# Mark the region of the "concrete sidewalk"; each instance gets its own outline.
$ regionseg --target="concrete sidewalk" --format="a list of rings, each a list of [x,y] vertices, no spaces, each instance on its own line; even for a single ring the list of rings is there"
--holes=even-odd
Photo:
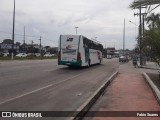
[[[146,65],[142,65],[141,67],[139,62],[138,61],[138,66],[142,68],[151,69],[160,70],[160,67],[156,64],[158,63],[148,61],[147,60]]]
[[[126,64],[122,64],[119,69],[119,74],[107,89],[103,96],[100,99],[91,110],[92,111],[160,111],[160,107],[151,89],[145,81],[141,72],[138,68],[134,68],[131,63],[124,63]],[[141,120],[160,120],[160,118],[158,117],[96,117],[96,116],[92,118],[87,118],[87,120],[89,119],[96,120]]]

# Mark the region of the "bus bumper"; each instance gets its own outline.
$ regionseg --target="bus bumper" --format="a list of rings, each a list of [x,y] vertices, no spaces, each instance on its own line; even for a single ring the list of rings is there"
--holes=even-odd
[[[82,62],[80,61],[75,62],[69,61],[58,61],[58,65],[62,65],[75,66],[81,66]]]

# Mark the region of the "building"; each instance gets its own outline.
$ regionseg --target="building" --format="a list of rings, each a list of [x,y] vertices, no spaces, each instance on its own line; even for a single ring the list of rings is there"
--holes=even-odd
[[[11,53],[12,51],[12,40],[10,39],[4,39],[2,43],[0,43],[0,53]],[[13,47],[14,52],[19,52],[20,44],[19,42],[16,42]]]
[[[12,51],[12,44],[6,44],[0,43],[0,53],[11,53]],[[14,50],[15,52],[19,52],[19,46],[15,44],[14,45]]]
[[[112,55],[113,56],[115,52],[116,51],[114,47],[108,47],[107,50],[107,55]]]

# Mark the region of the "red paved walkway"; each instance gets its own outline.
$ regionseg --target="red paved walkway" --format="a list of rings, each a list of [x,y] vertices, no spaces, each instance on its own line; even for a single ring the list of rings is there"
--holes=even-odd
[[[92,110],[105,111],[160,111],[160,107],[150,88],[145,81],[141,73],[135,72],[127,72],[127,73],[123,71],[124,72],[120,72],[120,73],[117,77],[107,89],[105,94],[101,98],[93,108]],[[94,117],[93,120],[136,120],[160,120],[160,117],[136,117],[104,117],[106,118],[100,117]],[[133,70],[137,70],[139,69],[135,69]]]

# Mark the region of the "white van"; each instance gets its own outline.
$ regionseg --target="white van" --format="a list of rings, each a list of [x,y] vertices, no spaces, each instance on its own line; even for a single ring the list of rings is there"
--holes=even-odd
[[[107,59],[112,59],[112,55],[107,55]]]

